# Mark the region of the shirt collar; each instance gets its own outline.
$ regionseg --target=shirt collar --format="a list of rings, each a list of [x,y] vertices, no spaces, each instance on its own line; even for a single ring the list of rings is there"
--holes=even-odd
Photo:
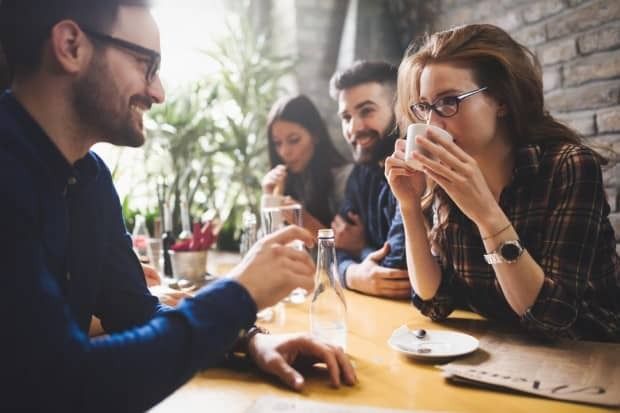
[[[77,183],[83,184],[95,179],[99,171],[99,167],[95,157],[91,152],[71,165],[62,154],[49,137],[14,96],[10,90],[0,96],[0,101],[6,105],[16,121],[22,129],[23,133],[17,144],[26,147],[29,152],[39,160],[51,177],[58,190],[65,192],[68,184],[73,185]]]

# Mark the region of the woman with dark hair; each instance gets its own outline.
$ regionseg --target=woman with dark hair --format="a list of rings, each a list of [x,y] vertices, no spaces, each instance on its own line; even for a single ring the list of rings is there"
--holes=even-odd
[[[352,167],[339,153],[334,146],[319,112],[309,98],[303,95],[283,97],[274,104],[269,114],[267,128],[269,156],[272,169],[263,177],[262,186],[264,195],[285,195],[288,203],[297,202],[303,206],[303,226],[314,233],[320,228],[328,228],[343,199],[346,182]]]
[[[410,48],[399,67],[397,115],[402,131],[409,123],[424,122],[437,126],[452,134],[453,142],[442,140],[431,132],[415,138],[416,144],[428,153],[415,152],[412,158],[422,164],[421,170],[413,170],[404,160],[405,141],[398,140],[394,154],[386,161],[386,175],[401,208],[405,228],[408,270],[413,289],[413,304],[434,320],[445,319],[455,307],[463,305],[489,318],[520,325],[534,334],[552,337],[620,342],[620,268],[601,173],[602,158],[581,143],[576,133],[556,120],[545,110],[540,66],[534,54],[499,28],[489,25],[469,25],[434,34],[418,49]]]

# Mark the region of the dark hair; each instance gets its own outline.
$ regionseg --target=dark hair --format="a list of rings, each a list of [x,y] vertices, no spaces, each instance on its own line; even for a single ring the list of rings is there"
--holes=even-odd
[[[299,200],[309,212],[327,226],[331,223],[332,217],[325,194],[330,194],[334,184],[331,168],[345,165],[346,161],[333,145],[326,126],[317,108],[307,96],[301,95],[283,97],[276,101],[269,112],[267,124],[268,150],[270,161],[272,168],[283,163],[275,148],[272,131],[274,123],[278,121],[287,121],[297,124],[307,130],[314,140],[316,145],[313,156],[304,172],[295,175],[290,172],[286,183],[285,193]]]
[[[330,81],[330,95],[333,99],[337,99],[339,92],[365,83],[374,82],[379,83],[390,88],[395,89],[397,80],[398,68],[394,65],[385,62],[377,61],[356,61],[349,67],[341,71],[337,71],[332,77]]]
[[[451,63],[464,66],[472,70],[475,79],[479,86],[488,86],[487,93],[497,101],[506,105],[507,112],[503,119],[510,134],[510,139],[517,148],[530,143],[553,141],[579,143],[582,139],[576,132],[554,119],[544,107],[542,78],[540,64],[534,53],[513,39],[501,28],[487,24],[474,24],[457,27],[425,37],[419,50],[414,43],[408,49],[400,65],[398,75],[398,93],[395,111],[401,131],[416,119],[410,109],[410,104],[419,100],[420,78],[423,69],[428,65],[434,63]],[[423,201],[424,208],[428,209],[435,203],[439,220],[430,233],[430,241],[434,248],[443,255],[441,231],[446,225],[451,209],[455,207],[445,192],[436,185],[430,185],[431,191]]]
[[[52,28],[59,22],[66,19],[73,20],[78,24],[100,32],[107,32],[116,19],[119,6],[123,5],[149,7],[150,0],[2,0],[0,6],[0,42],[5,53],[11,77],[18,73],[31,74],[40,64],[42,47],[49,36]]]

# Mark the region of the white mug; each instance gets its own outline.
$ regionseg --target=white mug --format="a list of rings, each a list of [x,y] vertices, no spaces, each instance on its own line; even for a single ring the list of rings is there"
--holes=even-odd
[[[415,136],[427,136],[427,131],[430,130],[434,133],[434,135],[446,141],[453,141],[452,136],[446,131],[436,126],[422,123],[415,123],[410,125],[407,130],[405,157],[405,162],[412,168],[418,170],[422,170],[422,164],[418,161],[413,159],[413,152],[417,151],[427,156],[430,156],[426,151],[418,147],[415,141]]]

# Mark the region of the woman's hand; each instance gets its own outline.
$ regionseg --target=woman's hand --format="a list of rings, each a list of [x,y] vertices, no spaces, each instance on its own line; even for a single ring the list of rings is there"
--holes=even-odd
[[[479,226],[485,218],[494,215],[493,208],[499,206],[481,170],[476,161],[453,142],[443,140],[429,130],[428,137],[416,136],[416,143],[431,154],[433,159],[418,152],[413,152],[413,157],[423,165],[423,171],[435,182],[442,187],[463,213]]]
[[[392,191],[403,208],[412,202],[419,204],[422,197],[426,189],[426,179],[423,173],[415,170],[406,164],[404,160],[405,146],[406,144],[404,139],[398,139],[395,144],[395,152],[385,160],[385,175]]]
[[[285,165],[280,164],[275,167],[266,174],[263,178],[261,183],[262,189],[264,194],[273,194],[276,187],[284,188],[285,183],[287,175],[287,170]]]

